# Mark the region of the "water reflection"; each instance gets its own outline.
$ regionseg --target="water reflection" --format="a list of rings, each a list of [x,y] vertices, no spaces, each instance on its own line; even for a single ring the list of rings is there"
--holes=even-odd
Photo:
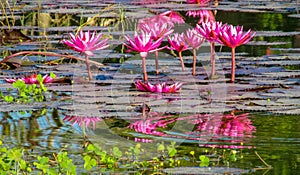
[[[72,133],[66,132],[68,127],[64,127],[64,124],[62,120],[62,116],[61,112],[56,109],[40,109],[42,110],[30,111],[2,112],[0,114],[0,134],[2,139],[5,140],[6,144],[18,145],[22,145],[22,147],[34,148],[36,147],[40,148],[57,149],[61,149],[65,144],[69,144],[68,136]],[[71,147],[81,147],[75,141]]]
[[[205,144],[200,146],[220,147],[225,148],[244,148],[244,146],[240,146],[236,144],[242,144],[247,141],[247,138],[252,138],[252,133],[256,131],[256,127],[252,125],[252,121],[248,117],[248,113],[236,115],[232,114],[226,114],[200,115],[190,116],[190,122],[196,125],[196,129],[190,133],[193,137],[190,139],[200,140],[204,140],[200,138],[204,136],[211,135],[212,137],[210,141],[217,144]],[[250,148],[252,147],[247,147]]]
[[[76,124],[80,126],[81,127],[85,127],[87,129],[91,124],[94,130],[96,127],[96,123],[102,119],[99,117],[90,117],[74,116],[65,116],[63,120],[68,122],[72,122],[73,127]]]
[[[252,125],[252,121],[249,117],[248,113],[238,114],[237,115],[233,113],[227,114],[222,114],[218,113],[214,114],[197,114],[193,115],[183,116],[166,115],[155,112],[151,112],[143,116],[138,116],[141,118],[133,121],[131,123],[128,127],[136,132],[141,133],[148,135],[170,138],[183,139],[187,142],[194,141],[193,143],[199,143],[200,146],[218,147],[227,148],[245,148],[240,144],[250,141],[246,138],[251,138],[253,133],[256,131],[256,127]],[[180,121],[185,121],[189,125],[194,125],[194,128],[190,131],[184,131],[181,133],[177,128],[174,132],[171,127]],[[135,138],[136,141],[144,141],[143,139],[148,138],[145,135],[145,138]],[[145,140],[148,142],[150,140]]]

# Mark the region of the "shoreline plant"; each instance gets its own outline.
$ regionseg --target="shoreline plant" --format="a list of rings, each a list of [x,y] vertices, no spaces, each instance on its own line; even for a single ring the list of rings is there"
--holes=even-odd
[[[0,98],[1,98],[5,101],[11,103],[15,102],[16,103],[26,103],[37,102],[41,102],[45,101],[45,94],[47,91],[47,89],[44,84],[46,83],[50,83],[56,78],[55,74],[52,73],[49,75],[42,76],[41,74],[33,75],[32,75],[28,77],[24,77],[17,79],[5,79],[7,82],[12,83],[12,87],[18,91],[16,92],[15,93],[13,89],[9,89],[8,92],[9,94],[7,95],[0,92]]]

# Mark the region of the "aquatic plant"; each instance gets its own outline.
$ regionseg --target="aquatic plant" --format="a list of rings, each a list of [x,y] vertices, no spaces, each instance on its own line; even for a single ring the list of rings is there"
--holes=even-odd
[[[180,167],[185,168],[201,166],[209,166],[213,169],[215,167],[226,166],[226,173],[231,172],[227,168],[230,163],[242,160],[244,155],[240,152],[236,150],[209,148],[195,148],[191,150],[184,157],[180,156],[184,150],[181,150],[176,147],[176,142],[169,142],[171,143],[161,142],[156,144],[156,151],[159,156],[148,160],[140,160],[141,156],[146,153],[147,149],[143,148],[141,144],[137,143],[126,150],[115,146],[108,150],[104,150],[99,144],[87,144],[81,154],[76,154],[76,159],[74,159],[74,155],[64,148],[57,153],[47,154],[41,156],[38,152],[33,152],[28,149],[21,148],[17,146],[13,147],[9,146],[0,140],[0,152],[1,156],[0,163],[0,173],[5,174],[75,174],[80,171],[83,174],[89,174],[113,172],[128,172],[128,171],[137,173],[144,172],[145,168],[153,172],[159,172],[163,169],[168,172],[167,167]],[[259,159],[269,168],[273,168],[269,165],[255,152]],[[169,170],[174,172],[174,169]]]
[[[185,36],[185,40],[188,45],[193,49],[193,62],[192,71],[192,75],[196,75],[196,51],[201,45],[204,41],[205,39],[199,35],[197,31],[194,29],[188,29],[185,34],[186,34]]]
[[[167,36],[173,32],[174,30],[172,25],[169,24],[171,23],[164,23],[164,22],[160,20],[156,21],[148,20],[149,21],[139,22],[137,29],[151,34],[151,38],[155,41],[166,36]],[[158,16],[160,16],[159,14]]]
[[[1,16],[3,20],[0,21],[0,24],[3,26],[7,26],[9,31],[10,29],[11,31],[11,27],[15,26],[16,20],[15,16],[15,12],[17,7],[16,6],[16,2],[11,2],[7,0],[5,0],[0,2],[1,10]]]
[[[1,91],[0,96],[0,97],[6,101],[7,102],[25,103],[34,102],[41,102],[45,100],[45,98],[44,94],[47,90],[47,89],[44,85],[44,79],[46,82],[51,80],[52,82],[53,78],[49,76],[45,77],[45,80],[40,73],[37,75],[30,78],[21,79],[17,80],[11,79],[8,81],[15,81],[12,84],[13,88],[17,89],[18,94],[17,92],[16,94],[12,92],[12,94],[4,95]],[[11,91],[10,89],[9,92]]]
[[[173,84],[169,85],[168,86],[166,82],[164,82],[160,84],[158,83],[154,85],[150,84],[152,83],[147,82],[143,83],[143,82],[139,80],[135,82],[135,86],[136,86],[138,90],[148,92],[168,93],[174,93],[181,89],[182,83],[177,82]]]
[[[137,26],[137,30],[141,30],[151,34],[151,36],[154,40],[155,41],[161,38],[163,38],[167,36],[173,32],[174,30],[173,28],[175,23],[183,23],[184,21],[182,17],[177,13],[172,11],[169,11],[162,13],[154,16],[154,17],[140,19]],[[158,58],[158,51],[155,51],[156,74],[159,74],[158,67],[159,67]]]
[[[152,36],[151,33],[143,31],[142,31],[139,33],[135,32],[134,38],[133,39],[129,36],[125,36],[127,43],[125,43],[123,44],[129,48],[129,51],[134,51],[139,52],[140,56],[142,59],[142,64],[144,79],[145,82],[148,82],[148,79],[146,67],[146,58],[148,54],[149,53],[157,51],[162,49],[165,47],[159,48],[158,48],[160,45],[163,39],[164,38],[160,38],[155,41],[154,40],[151,36]]]
[[[211,56],[211,76],[212,78],[215,74],[215,42],[220,42],[218,36],[221,31],[223,27],[222,22],[211,21],[207,21],[209,22],[201,23],[201,25],[197,24],[195,30],[208,41],[210,42]]]
[[[154,41],[156,41],[161,38],[163,38],[166,36],[167,36],[173,32],[173,25],[169,24],[171,23],[165,23],[160,20],[156,21],[150,20],[144,22],[140,22],[138,26],[138,30],[141,30],[147,33],[150,33],[151,37]],[[159,67],[158,58],[158,50],[156,50],[155,53],[156,72],[156,74],[159,74],[158,67]],[[159,15],[157,16],[162,16],[160,15]]]
[[[85,61],[85,59],[80,58],[73,55],[69,55],[61,54],[53,52],[34,51],[20,51],[22,52],[18,52],[10,55],[8,56],[7,56],[0,61],[0,64],[4,64],[8,62],[11,59],[15,57],[17,57],[23,55],[38,55],[51,56],[65,58],[77,60],[81,61]],[[89,60],[89,62],[94,64],[96,65],[103,66],[103,64],[95,61]]]
[[[92,80],[93,79],[89,64],[89,56],[94,56],[93,51],[98,50],[104,49],[110,46],[107,44],[108,38],[102,39],[103,34],[102,33],[96,34],[95,30],[91,35],[90,31],[84,32],[81,30],[78,35],[75,36],[73,33],[69,33],[69,38],[70,40],[63,39],[62,42],[70,47],[76,51],[85,54],[85,60],[87,68],[89,79],[90,80]]]
[[[29,76],[25,76],[17,79],[11,78],[5,78],[4,80],[9,83],[13,83],[19,80],[24,82],[26,84],[40,84],[38,76],[38,74],[33,74]],[[52,83],[55,80],[56,76],[54,73],[50,73],[49,75],[47,74],[42,77],[42,83],[44,84],[48,83]]]
[[[174,33],[174,35],[170,36],[168,36],[168,41],[171,47],[168,47],[168,49],[172,50],[176,50],[178,53],[180,59],[182,70],[183,72],[185,67],[184,65],[184,62],[182,56],[182,52],[189,49],[189,48],[185,40],[185,36],[184,36],[185,34],[184,33],[178,34],[179,33]]]
[[[231,48],[232,61],[231,76],[231,82],[234,82],[235,78],[235,48],[248,42],[257,34],[250,29],[245,33],[243,31],[243,26],[237,26],[229,25],[225,25],[220,31],[218,36],[219,40],[219,42],[225,45],[226,46]]]

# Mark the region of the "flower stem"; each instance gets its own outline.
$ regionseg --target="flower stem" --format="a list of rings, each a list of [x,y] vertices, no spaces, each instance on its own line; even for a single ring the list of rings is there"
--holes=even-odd
[[[233,47],[231,51],[232,57],[232,62],[231,77],[231,82],[233,83],[235,79],[235,47]]]
[[[0,63],[4,63],[8,60],[14,57],[16,57],[22,55],[36,55],[53,56],[67,58],[73,59],[81,61],[85,61],[84,59],[71,55],[67,55],[51,52],[47,52],[31,51],[21,51],[23,52],[18,52],[8,56],[1,60]],[[93,61],[89,61],[92,63],[100,66],[105,66],[101,63],[100,63]]]
[[[194,77],[196,74],[196,49],[193,49],[193,61],[192,74]]]
[[[159,69],[158,56],[158,52],[156,49],[155,53],[155,57],[156,71],[157,76],[159,74],[159,70],[157,69]]]
[[[215,43],[213,42],[210,43],[211,51],[211,77],[212,79],[215,74]]]
[[[92,75],[89,64],[89,59],[87,54],[86,53],[85,58],[86,63],[88,74],[89,80],[92,80],[93,79]]]
[[[146,58],[144,57],[142,57],[142,63],[143,73],[144,81],[147,82],[148,82],[148,79],[146,67]]]
[[[182,56],[182,52],[179,52],[179,56],[181,64],[182,70],[183,73],[184,71],[184,67],[185,69],[184,62]]]

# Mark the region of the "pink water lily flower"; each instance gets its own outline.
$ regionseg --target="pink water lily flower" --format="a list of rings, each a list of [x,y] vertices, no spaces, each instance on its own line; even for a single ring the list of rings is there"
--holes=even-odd
[[[185,34],[183,33],[180,34],[176,33],[172,36],[168,36],[168,41],[171,47],[167,47],[171,50],[176,50],[178,52],[181,64],[182,70],[183,72],[184,70],[184,62],[182,56],[182,52],[189,49],[189,47],[185,40]]]
[[[193,49],[198,49],[204,41],[205,39],[201,36],[199,35],[197,31],[193,28],[194,29],[188,29],[185,34],[185,42]]]
[[[245,33],[244,34],[243,27],[244,26],[240,26],[226,25],[220,32],[218,36],[221,43],[229,47],[234,48],[247,43],[248,42],[257,34],[250,29]]]
[[[140,30],[142,30],[146,32],[151,34],[151,36],[154,40],[158,40],[160,38],[167,36],[173,32],[173,26],[168,23],[165,23],[161,21],[156,22],[148,21],[147,22],[139,23],[138,28]]]
[[[219,39],[219,34],[221,31],[226,25],[222,25],[222,22],[210,21],[208,22],[202,23],[201,25],[197,24],[196,27],[197,32],[203,36],[204,38],[210,42],[211,52],[211,67],[212,65],[211,72],[211,76],[212,78],[215,74],[215,42],[220,42]]]
[[[92,80],[93,79],[89,64],[89,56],[94,56],[93,51],[98,50],[104,49],[110,46],[107,43],[108,39],[107,38],[102,40],[103,33],[99,33],[98,36],[95,31],[91,34],[90,31],[85,32],[81,31],[80,31],[78,35],[75,35],[71,33],[69,35],[70,40],[65,40],[67,39],[62,40],[62,42],[70,47],[76,51],[81,52],[79,53],[84,53],[85,55],[86,64],[89,78],[89,80]]]
[[[201,45],[204,41],[205,39],[199,35],[197,31],[194,29],[188,29],[186,32],[185,39],[186,43],[193,49],[193,60],[192,75],[196,75],[196,51]]]
[[[166,81],[161,84],[157,84],[153,85],[151,83],[147,82],[148,83],[143,83],[143,82],[139,80],[135,82],[135,85],[138,90],[146,92],[150,92],[167,93],[174,93],[181,89],[182,83],[177,82],[171,85],[167,85]]]
[[[240,26],[226,25],[219,33],[218,38],[219,36],[219,42],[224,45],[230,47],[232,50],[232,61],[231,78],[231,82],[234,82],[235,78],[235,48],[250,41],[255,35],[257,33],[253,32],[250,28],[245,34],[242,26]]]
[[[219,34],[227,24],[223,25],[222,26],[222,22],[212,21],[210,21],[205,23],[199,24],[196,25],[196,30],[207,40],[211,42],[219,42]]]
[[[9,83],[13,83],[19,80],[23,81],[26,84],[39,84],[39,81],[37,79],[37,74],[33,74],[33,75],[22,77],[23,78],[14,79],[8,78],[4,80]],[[48,83],[52,83],[55,79],[57,77],[53,76],[55,77],[51,77],[50,75],[44,75],[43,78],[43,82],[41,83],[45,84]]]
[[[72,125],[78,124],[80,127],[85,126],[87,129],[92,123],[94,130],[96,126],[96,124],[97,122],[101,120],[101,118],[99,117],[89,117],[73,116],[65,116],[63,120],[65,121],[72,122],[74,123]]]
[[[148,21],[147,22],[141,23],[139,23],[138,28],[138,29],[151,34],[151,38],[155,41],[159,39],[169,35],[170,34],[174,31],[173,29],[173,25],[170,25],[170,23],[164,23],[161,21],[156,22]],[[159,74],[158,67],[159,67],[158,58],[158,50],[156,50],[155,53],[156,75],[157,74]]]
[[[124,45],[128,47],[130,51],[134,51],[139,52],[142,59],[142,64],[144,77],[144,81],[148,82],[148,78],[146,68],[146,58],[148,54],[148,53],[157,51],[162,49],[165,47],[159,48],[158,48],[160,45],[163,39],[164,38],[160,38],[154,41],[154,39],[150,36],[152,36],[151,33],[143,31],[140,31],[142,32],[138,34],[136,31],[133,40],[131,37],[127,36],[125,36],[127,43],[124,43]]]
[[[62,42],[72,48],[76,51],[83,53],[89,56],[94,56],[93,51],[98,50],[104,49],[110,46],[107,43],[108,39],[107,38],[102,40],[103,35],[102,33],[96,34],[96,31],[95,31],[91,34],[90,30],[86,32],[80,31],[78,35],[74,35],[73,33],[69,33],[69,36],[70,40],[65,40],[67,39],[62,40]]]

